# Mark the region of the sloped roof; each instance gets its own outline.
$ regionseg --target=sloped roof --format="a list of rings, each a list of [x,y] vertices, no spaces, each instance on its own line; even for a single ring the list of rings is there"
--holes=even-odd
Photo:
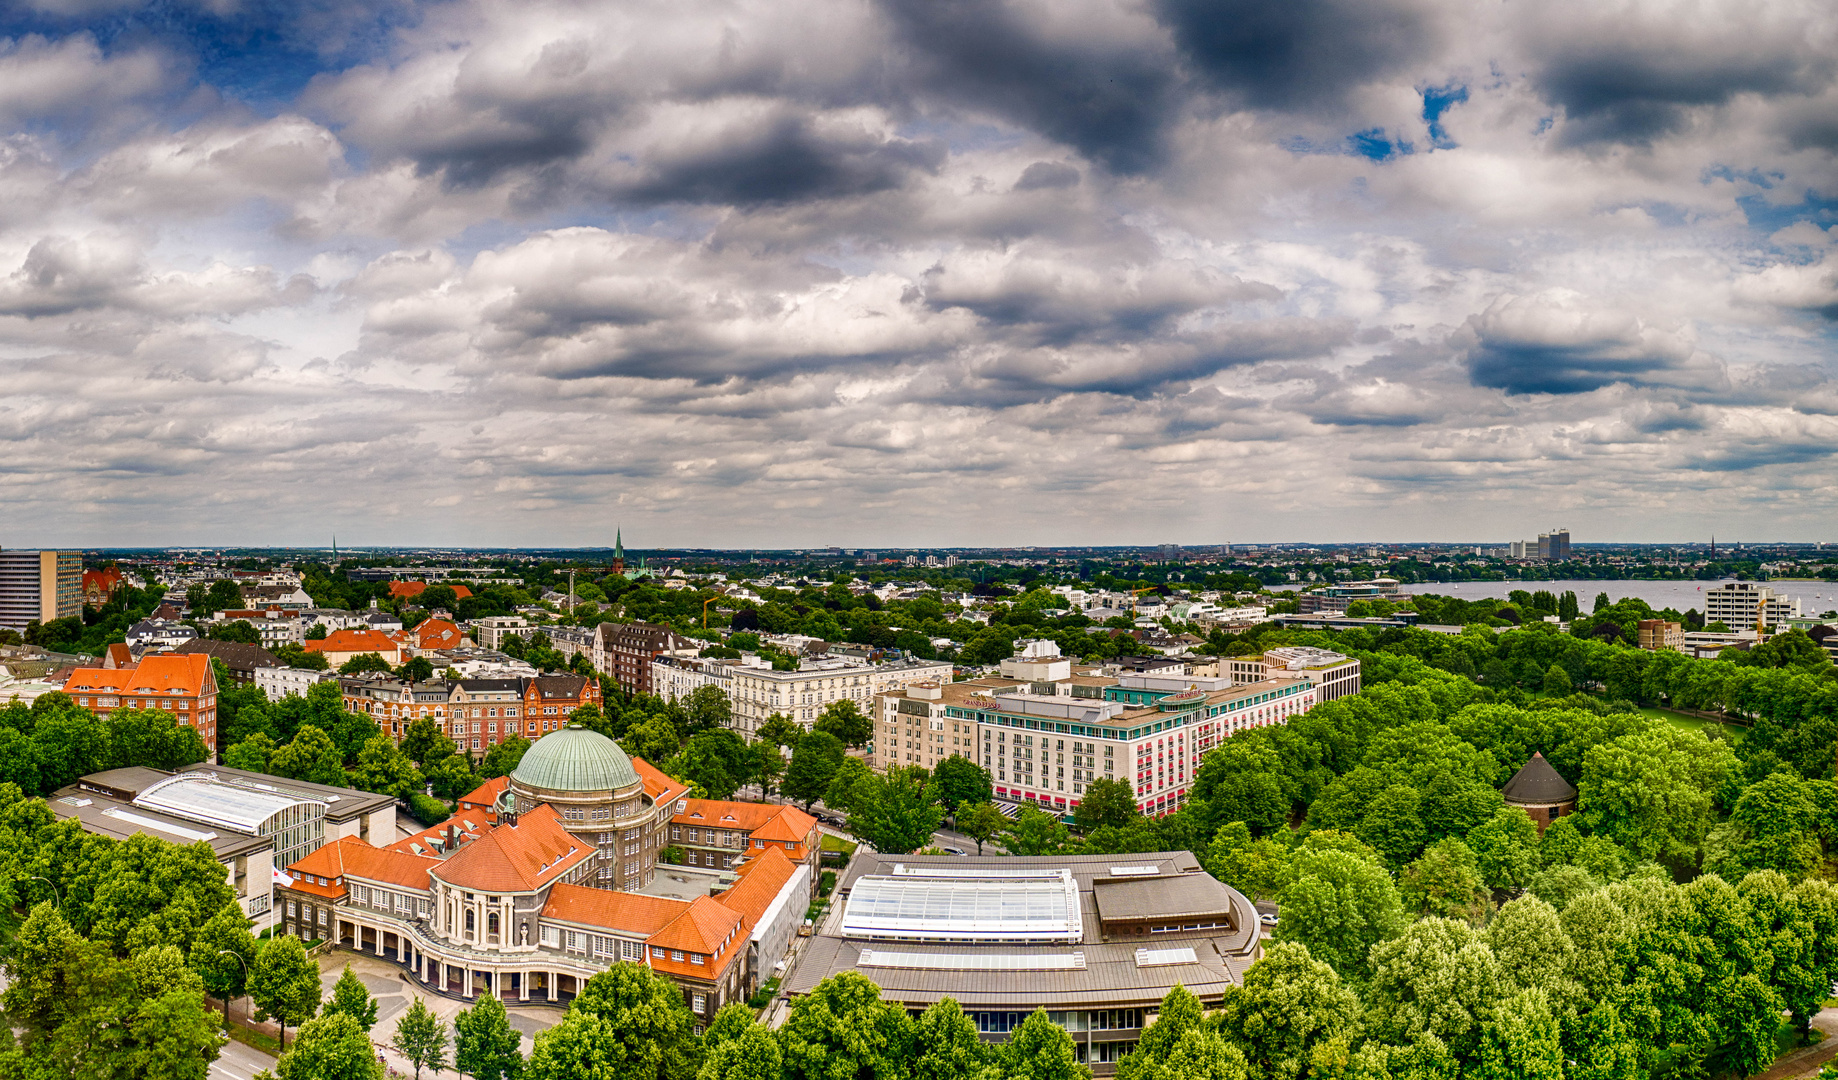
[[[144,693],[186,696],[198,696],[211,678],[210,657],[205,655],[152,654],[143,658],[138,665],[126,668],[77,668],[67,677],[65,691],[97,690],[129,694]]]
[[[752,930],[798,868],[780,848],[769,848],[743,865],[741,881],[715,898],[721,905],[740,915],[744,929]]]
[[[446,859],[437,869],[440,879],[453,885],[485,892],[533,892],[593,856],[594,850],[564,830],[553,807],[542,805],[529,813],[520,815],[517,826],[500,824],[483,831],[479,838]]]
[[[1505,802],[1527,805],[1539,805],[1569,802],[1576,798],[1578,790],[1567,781],[1546,761],[1541,752],[1535,752],[1531,760],[1513,776],[1501,790]]]
[[[287,868],[289,873],[297,875],[313,874],[335,880],[354,875],[362,879],[386,882],[408,888],[426,890],[429,886],[429,871],[438,863],[398,851],[373,847],[358,837],[348,836],[321,846]],[[311,891],[342,895],[343,889],[323,889],[314,884]]]
[[[804,841],[817,824],[815,818],[794,806],[777,804],[701,799],[689,799],[683,813],[673,815],[671,823],[707,827],[745,829],[753,838],[777,841]]]
[[[617,892],[560,882],[552,888],[543,911],[543,917],[651,936],[685,913],[691,905],[686,901],[631,892]]]
[[[280,667],[282,663],[278,657],[258,644],[233,642],[202,638],[194,638],[174,648],[174,654],[202,654],[222,660],[231,668],[252,670],[259,667]]]
[[[639,757],[631,757],[631,763],[643,782],[646,794],[661,806],[673,802],[689,790],[688,785],[669,776]]]
[[[499,776],[488,780],[460,799],[461,804],[470,804],[481,807],[489,807],[493,806],[508,784],[508,776]]]
[[[430,618],[417,625],[413,630],[419,648],[426,649],[450,648],[460,644],[466,639],[455,623],[445,619]]]
[[[816,819],[793,806],[780,807],[780,812],[751,833],[751,839],[775,842],[803,842],[809,839],[812,831],[816,826]]]
[[[689,903],[687,910],[650,938],[649,944],[656,947],[713,955],[741,924],[741,916],[712,897],[702,896]]]
[[[376,630],[347,628],[333,631],[323,640],[306,640],[303,644],[303,649],[308,652],[356,653],[375,652],[380,654],[399,652],[399,645],[396,640]]]

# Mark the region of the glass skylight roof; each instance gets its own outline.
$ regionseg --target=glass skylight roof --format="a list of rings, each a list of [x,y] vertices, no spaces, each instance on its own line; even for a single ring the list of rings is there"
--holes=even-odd
[[[924,874],[865,875],[855,881],[843,913],[842,934],[847,937],[888,940],[975,942],[1078,942],[1083,935],[1077,885],[1069,870],[1023,872],[998,876],[988,873],[943,877]]]
[[[193,830],[171,823],[111,807],[103,810],[103,815],[130,823],[135,825],[180,837],[188,841],[209,841],[217,838],[217,833]]]
[[[251,835],[257,835],[265,822],[287,809],[305,804],[318,807],[323,815],[323,801],[285,793],[220,783],[209,777],[192,774],[176,776],[150,786],[133,801],[135,806],[166,811],[191,820],[203,822]]]

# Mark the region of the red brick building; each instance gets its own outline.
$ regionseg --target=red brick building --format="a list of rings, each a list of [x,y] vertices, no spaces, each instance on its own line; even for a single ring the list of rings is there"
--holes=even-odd
[[[682,653],[690,656],[699,649],[699,643],[682,637],[669,628],[645,623],[609,623],[600,623],[596,632],[593,653],[595,667],[615,680],[626,693],[643,694],[654,693],[651,669],[651,661],[662,655]]]
[[[216,745],[216,700],[218,688],[209,656],[201,654],[180,655],[162,654],[146,656],[135,666],[119,668],[76,668],[66,680],[64,690],[76,704],[104,718],[118,708],[153,709],[174,713],[180,723],[197,729],[207,749],[214,752]]]

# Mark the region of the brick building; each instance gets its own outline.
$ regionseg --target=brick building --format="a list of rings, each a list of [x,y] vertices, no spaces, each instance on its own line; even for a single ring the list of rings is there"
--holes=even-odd
[[[695,655],[701,644],[682,637],[669,628],[645,623],[620,624],[607,622],[597,627],[592,660],[596,669],[613,678],[626,693],[653,694],[652,660],[665,655]]]
[[[145,656],[131,668],[76,668],[65,681],[64,690],[76,704],[104,718],[118,708],[156,709],[173,713],[181,724],[197,728],[207,750],[214,752],[216,744],[217,681],[208,655],[198,654],[183,655],[161,654]]]

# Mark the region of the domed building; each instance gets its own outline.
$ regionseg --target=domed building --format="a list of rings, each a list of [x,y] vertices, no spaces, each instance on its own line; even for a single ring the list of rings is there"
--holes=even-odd
[[[659,808],[627,754],[613,740],[575,723],[535,741],[509,776],[508,785],[497,806],[500,817],[527,814],[546,804],[554,809],[564,829],[595,850],[590,884],[600,888],[634,890],[649,884],[665,840],[664,829],[670,815],[668,807]]]

